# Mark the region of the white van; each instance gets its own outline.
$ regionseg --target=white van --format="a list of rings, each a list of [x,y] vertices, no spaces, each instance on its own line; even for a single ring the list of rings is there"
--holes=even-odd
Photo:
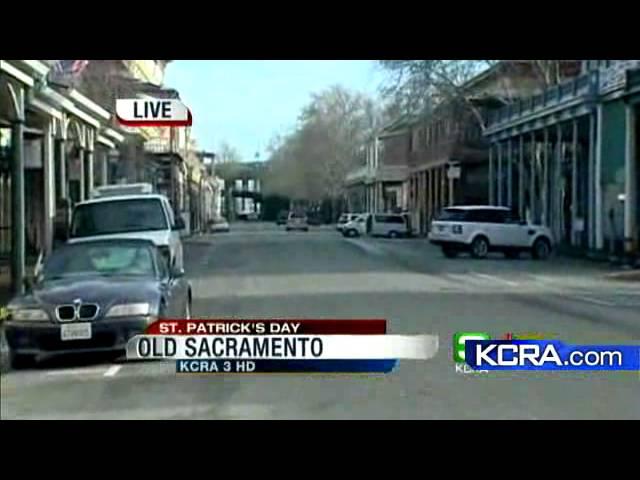
[[[180,216],[176,217],[167,198],[163,195],[155,194],[120,195],[100,195],[96,198],[78,203],[74,207],[69,235],[69,243],[90,239],[105,238],[141,238],[153,241],[168,260],[168,265],[180,270],[184,269],[183,254],[183,248],[179,232],[185,228],[184,222]]]
[[[372,236],[382,236],[390,238],[406,237],[411,235],[411,229],[408,215],[398,214],[377,213],[375,214],[366,214],[360,215],[355,219],[346,223],[342,229],[343,235],[348,237],[364,235],[368,234]]]

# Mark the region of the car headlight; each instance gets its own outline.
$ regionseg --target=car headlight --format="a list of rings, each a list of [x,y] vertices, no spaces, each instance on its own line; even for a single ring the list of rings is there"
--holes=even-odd
[[[18,321],[43,322],[49,321],[49,316],[44,310],[36,308],[9,308],[9,315],[10,319]]]
[[[115,305],[110,308],[106,316],[109,317],[142,316],[150,316],[150,307],[149,303],[131,303],[129,304],[123,304]]]

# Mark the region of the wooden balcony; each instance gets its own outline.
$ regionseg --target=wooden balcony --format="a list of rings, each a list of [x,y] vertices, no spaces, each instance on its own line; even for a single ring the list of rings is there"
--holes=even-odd
[[[543,116],[589,100],[595,99],[599,92],[599,71],[593,71],[549,88],[537,95],[517,101],[488,114],[486,136],[521,122],[525,122],[539,116]]]

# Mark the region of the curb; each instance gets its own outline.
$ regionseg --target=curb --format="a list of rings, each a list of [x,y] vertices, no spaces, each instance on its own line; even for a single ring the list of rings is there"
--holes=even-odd
[[[636,269],[637,270],[626,271],[613,273],[605,275],[605,278],[612,280],[632,282],[640,282],[640,270]]]
[[[4,332],[4,328],[0,322],[0,373],[7,373],[10,369],[10,362],[9,347]]]

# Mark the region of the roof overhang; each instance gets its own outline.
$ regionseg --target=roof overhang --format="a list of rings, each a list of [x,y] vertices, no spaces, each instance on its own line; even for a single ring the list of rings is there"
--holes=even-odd
[[[116,147],[115,143],[114,143],[108,139],[101,135],[98,135],[96,139],[98,143],[99,143],[108,147],[112,149],[115,149]]]
[[[76,90],[74,89],[68,92],[67,95],[76,103],[92,113],[92,114],[96,115],[104,120],[108,120],[111,118],[111,114],[105,109]]]
[[[45,77],[51,68],[43,62],[39,60],[21,60],[21,62],[30,68],[34,72],[43,77]]]
[[[108,137],[120,143],[124,142],[125,138],[126,137],[112,128],[105,128],[102,133]]]
[[[13,65],[6,60],[0,60],[0,70],[6,73],[11,76],[25,85],[29,87],[33,87],[35,83],[33,77]]]
[[[78,118],[82,120],[89,125],[90,125],[96,129],[100,127],[100,122],[91,116],[87,114],[75,106],[71,108],[67,109],[70,113],[74,115]]]
[[[45,87],[38,93],[47,98],[48,101],[52,101],[60,107],[67,111],[70,109],[74,108],[74,103],[63,95],[53,89],[49,87]]]
[[[61,121],[63,115],[61,111],[51,106],[39,99],[35,98],[29,103],[29,107],[33,107],[38,110],[51,116]]]

